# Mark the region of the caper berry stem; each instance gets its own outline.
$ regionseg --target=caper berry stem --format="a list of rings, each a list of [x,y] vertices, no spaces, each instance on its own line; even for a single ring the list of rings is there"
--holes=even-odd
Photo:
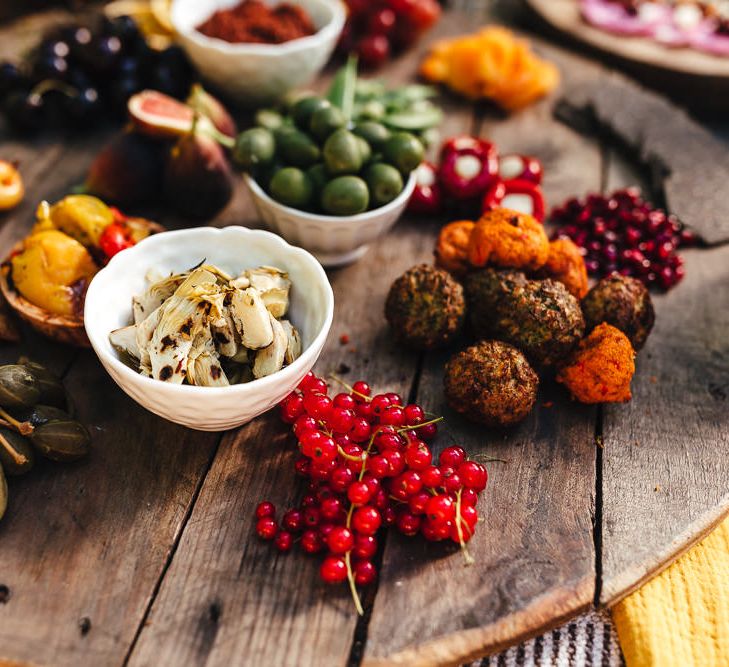
[[[30,435],[34,430],[33,425],[28,422],[20,422],[10,415],[4,408],[0,407],[0,417],[4,420],[5,424],[1,424],[12,428],[22,435]]]
[[[2,447],[16,464],[20,466],[24,465],[28,463],[28,459],[16,450],[8,440],[0,433],[0,447]]]

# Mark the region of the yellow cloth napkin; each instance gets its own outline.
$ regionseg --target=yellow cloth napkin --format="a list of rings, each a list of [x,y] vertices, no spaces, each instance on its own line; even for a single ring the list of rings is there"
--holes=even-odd
[[[725,519],[715,530],[663,572],[614,607],[613,618],[628,667],[654,666],[659,667],[700,667],[729,666],[729,519]]]

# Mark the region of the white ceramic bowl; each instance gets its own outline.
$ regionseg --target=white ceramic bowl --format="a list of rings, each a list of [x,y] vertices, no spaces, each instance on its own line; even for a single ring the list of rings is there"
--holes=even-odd
[[[169,420],[198,430],[213,431],[229,429],[246,423],[271,408],[292,391],[317,360],[327,337],[333,318],[334,293],[321,266],[307,251],[293,247],[277,236],[265,231],[232,226],[222,229],[203,227],[157,234],[118,254],[94,277],[87,292],[84,315],[86,332],[93,348],[103,365],[118,385],[143,407]],[[204,260],[232,273],[262,265],[275,266],[288,272],[292,281],[290,319],[301,332],[304,353],[294,362],[275,374],[247,383],[221,387],[203,387],[171,384],[142,376],[123,363],[109,341],[109,332],[132,322],[131,298],[145,289],[145,274],[152,268],[168,272],[186,270]]]
[[[366,253],[369,244],[387,232],[397,221],[404,211],[416,185],[416,174],[412,171],[400,195],[386,205],[354,216],[336,216],[320,215],[288,207],[273,200],[251,176],[244,174],[245,181],[250,191],[259,214],[265,223],[291,243],[306,248],[326,267],[341,266],[355,261]]]
[[[318,30],[314,35],[279,44],[230,43],[219,39],[208,38],[195,29],[217,10],[229,8],[239,4],[240,0],[173,0],[170,13],[170,19],[179,40],[192,62],[205,79],[242,105],[249,107],[273,102],[294,88],[308,84],[324,67],[335,47],[346,20],[346,10],[341,0],[287,0],[293,4],[300,5],[306,10]],[[267,4],[275,4],[267,0]]]

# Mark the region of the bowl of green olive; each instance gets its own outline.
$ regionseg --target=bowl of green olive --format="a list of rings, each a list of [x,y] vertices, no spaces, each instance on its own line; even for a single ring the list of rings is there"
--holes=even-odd
[[[245,173],[244,177],[263,222],[291,243],[306,248],[325,266],[337,266],[353,262],[362,256],[373,241],[388,231],[403,214],[416,183],[414,172],[423,159],[425,149],[420,138],[411,132],[391,129],[373,120],[349,121],[339,108],[320,97],[310,95],[298,100],[287,115],[260,119],[258,125],[238,135],[233,157]]]

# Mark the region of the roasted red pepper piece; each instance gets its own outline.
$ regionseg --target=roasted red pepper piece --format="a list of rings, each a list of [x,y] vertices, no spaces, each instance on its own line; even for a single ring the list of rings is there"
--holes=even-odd
[[[542,192],[538,185],[524,180],[515,179],[507,181],[500,181],[492,185],[485,194],[482,203],[482,211],[486,212],[498,207],[503,207],[531,215],[539,221],[543,223],[545,215],[545,204]]]
[[[499,161],[499,176],[503,181],[518,180],[528,181],[537,185],[541,184],[543,171],[541,162],[536,158],[529,156],[517,154],[508,154],[500,156]]]
[[[459,201],[471,199],[482,196],[498,176],[498,157],[496,149],[492,143],[471,136],[463,136],[453,138],[445,142],[441,151],[441,163],[439,173],[439,180],[444,191],[453,198]]]
[[[416,185],[408,205],[408,210],[414,213],[429,215],[437,214],[440,211],[442,203],[442,194],[438,178],[437,168],[431,162],[423,162],[416,170]]]
[[[135,242],[123,224],[115,222],[108,225],[103,231],[99,240],[99,245],[102,251],[105,255],[109,259],[121,251],[135,245]]]

